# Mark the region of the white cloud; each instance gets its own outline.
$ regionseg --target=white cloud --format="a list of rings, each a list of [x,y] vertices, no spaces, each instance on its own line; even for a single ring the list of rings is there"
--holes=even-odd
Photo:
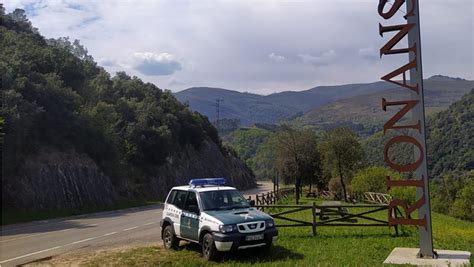
[[[335,61],[338,57],[338,55],[335,51],[331,49],[331,50],[322,53],[318,56],[314,56],[309,54],[299,54],[298,56],[304,63],[308,63],[313,65],[316,66],[325,66],[329,65]]]
[[[272,53],[268,55],[269,58],[274,61],[279,63],[282,62],[283,62],[287,59],[284,56],[278,55],[272,52]]]
[[[160,53],[158,54],[150,52],[135,52],[133,55],[134,64],[134,68],[144,75],[153,76],[160,76],[173,74],[173,73],[182,69],[180,62],[178,62],[172,54],[166,53]]]
[[[277,0],[253,1],[249,0],[231,1],[199,0],[161,1],[140,0],[128,1],[100,0],[2,0],[8,13],[17,7],[24,8],[33,24],[47,38],[69,36],[71,40],[79,39],[93,57],[110,72],[126,71],[160,87],[175,90],[193,86],[210,86],[233,89],[257,93],[287,90],[301,90],[320,85],[376,81],[395,67],[406,63],[406,57],[398,55],[370,60],[372,49],[378,58],[377,51],[389,39],[380,37],[378,33],[378,23],[386,25],[403,23],[402,13],[395,15],[393,21],[385,21],[377,14],[375,1],[363,0],[352,1],[342,0],[283,1]],[[452,1],[433,0],[420,2],[424,77],[439,74],[474,79],[474,57],[472,48],[474,44],[474,31],[472,21],[473,0],[458,0]],[[151,51],[154,56],[135,56],[135,52]],[[159,56],[162,51],[175,56],[166,62],[167,56]],[[274,64],[280,57],[284,57],[283,64]],[[183,85],[172,81],[185,81]]]

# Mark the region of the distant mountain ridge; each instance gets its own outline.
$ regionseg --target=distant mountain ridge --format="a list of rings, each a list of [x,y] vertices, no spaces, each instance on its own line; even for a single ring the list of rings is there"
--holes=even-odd
[[[194,87],[178,92],[174,94],[177,99],[183,103],[188,103],[191,109],[197,111],[206,116],[212,121],[216,120],[216,99],[221,99],[220,108],[220,118],[233,118],[240,119],[243,126],[247,126],[257,123],[276,123],[282,120],[303,115],[303,113],[311,109],[342,98],[350,97],[362,94],[367,94],[390,88],[389,84],[382,82],[367,84],[354,84],[334,86],[320,86],[302,91],[288,91],[265,95],[246,93],[220,88],[200,87]]]
[[[394,86],[394,87],[370,94],[364,94],[331,102],[327,104],[310,110],[300,117],[295,120],[299,125],[317,125],[326,128],[330,128],[343,125],[351,127],[360,133],[369,135],[381,129],[382,125],[386,121],[397,112],[400,108],[389,108],[386,112],[382,110],[381,103],[382,98],[392,101],[406,99],[410,91]],[[436,75],[424,80],[424,91],[426,115],[430,116],[440,111],[446,110],[452,103],[459,100],[474,87],[474,81],[448,77],[440,75]]]
[[[190,108],[206,116],[212,121],[216,121],[216,99],[220,99],[220,118],[239,119],[244,127],[259,123],[277,123],[284,120],[292,120],[303,115],[301,122],[305,124],[319,124],[325,117],[314,116],[314,114],[324,113],[325,109],[320,111],[317,109],[328,106],[339,101],[353,101],[355,106],[361,103],[361,107],[370,108],[363,103],[374,95],[378,95],[377,100],[373,101],[378,111],[380,104],[379,94],[384,91],[397,88],[394,84],[380,81],[372,83],[364,83],[328,86],[319,86],[303,91],[287,91],[266,95],[250,94],[227,89],[206,87],[194,87],[173,94],[180,102],[189,104]],[[440,75],[436,75],[425,80],[429,87],[439,88],[435,90],[428,90],[428,93],[438,94],[440,86],[444,92],[438,99],[442,103],[441,110],[453,102],[460,99],[462,95],[469,91],[472,81]],[[452,92],[451,96],[445,86],[451,86],[451,82],[455,88],[463,88],[458,92]],[[431,103],[435,111],[437,107],[436,103]],[[338,113],[341,111],[329,109],[332,112]],[[356,112],[351,114],[356,116]],[[366,109],[363,113],[367,113]]]

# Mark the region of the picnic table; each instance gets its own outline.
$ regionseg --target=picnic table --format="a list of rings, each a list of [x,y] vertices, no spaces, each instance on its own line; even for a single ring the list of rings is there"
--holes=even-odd
[[[320,205],[319,205],[321,208],[319,212],[320,217],[319,215],[320,220],[325,220],[329,219],[329,216],[339,216],[344,217],[348,215],[349,213],[347,208],[345,207],[341,207],[342,203],[341,201],[325,201]],[[357,221],[357,219],[346,219],[349,221]]]

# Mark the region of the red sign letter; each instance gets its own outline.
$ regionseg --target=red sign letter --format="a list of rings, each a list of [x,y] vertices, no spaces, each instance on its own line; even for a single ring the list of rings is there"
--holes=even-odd
[[[415,106],[417,105],[419,101],[417,100],[397,101],[391,102],[387,102],[385,98],[382,98],[382,106],[384,111],[386,111],[386,107],[388,106],[397,105],[405,105],[402,109],[395,114],[391,119],[384,124],[384,132],[385,134],[388,129],[392,129],[411,128],[416,129],[421,132],[420,125],[420,121],[413,125],[409,125],[395,126],[395,123],[399,121],[403,116]]]
[[[424,152],[421,145],[414,137],[408,136],[397,136],[388,141],[384,148],[384,159],[387,164],[393,169],[399,172],[410,172],[416,170],[420,165],[423,161],[424,157]],[[395,144],[396,143],[410,143],[416,146],[420,150],[419,157],[414,163],[405,165],[399,165],[391,161],[388,154],[388,151],[391,145]]]
[[[419,93],[418,84],[414,85],[410,85],[406,83],[406,77],[405,72],[413,68],[417,68],[417,63],[415,58],[414,60],[401,67],[382,77],[381,79],[398,85],[409,89],[414,91],[418,94]],[[401,83],[397,81],[391,80],[393,78],[399,75],[403,73],[403,83]]]

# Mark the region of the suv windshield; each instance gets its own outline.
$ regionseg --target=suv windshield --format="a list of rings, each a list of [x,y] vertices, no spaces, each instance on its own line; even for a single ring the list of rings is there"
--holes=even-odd
[[[210,210],[227,209],[242,208],[246,208],[250,207],[250,206],[246,199],[242,196],[240,192],[236,190],[219,190],[217,191],[200,192],[200,195],[203,207],[203,210]]]

